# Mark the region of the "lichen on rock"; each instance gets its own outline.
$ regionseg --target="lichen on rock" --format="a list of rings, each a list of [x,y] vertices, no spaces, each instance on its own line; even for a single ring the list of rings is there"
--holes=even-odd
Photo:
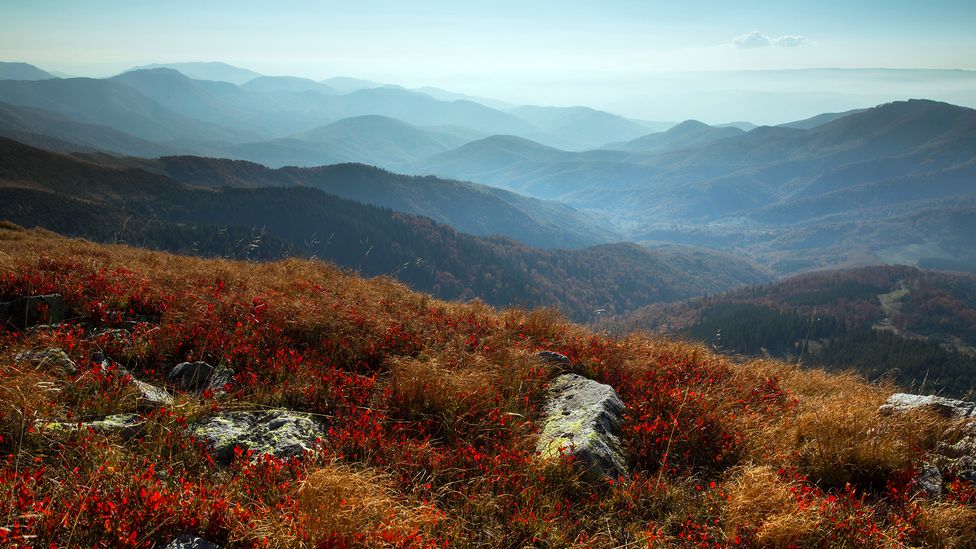
[[[286,411],[239,411],[219,414],[208,418],[192,426],[191,431],[194,436],[206,442],[213,452],[214,458],[223,463],[230,463],[234,457],[234,449],[239,447],[243,451],[251,451],[256,456],[268,454],[278,458],[288,458],[297,456],[314,449],[316,441],[323,434],[320,425],[310,415]]]
[[[563,456],[571,456],[581,463],[590,479],[616,478],[629,475],[620,436],[620,422],[625,406],[613,388],[575,374],[565,374],[557,377],[549,386],[542,429],[536,449],[543,460],[554,459]]]

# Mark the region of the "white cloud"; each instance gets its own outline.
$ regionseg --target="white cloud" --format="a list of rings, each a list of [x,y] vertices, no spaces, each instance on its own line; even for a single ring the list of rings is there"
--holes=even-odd
[[[758,31],[754,31],[750,33],[736,37],[733,41],[733,45],[737,48],[759,48],[771,46],[771,42],[768,36]]]
[[[804,45],[810,42],[806,37],[798,35],[785,35],[787,36],[782,36],[773,40],[773,45],[780,47],[796,47]]]
[[[733,47],[743,49],[750,49],[770,47],[798,47],[810,43],[810,40],[803,36],[799,35],[786,35],[774,38],[757,31],[739,36],[733,39],[732,43]]]

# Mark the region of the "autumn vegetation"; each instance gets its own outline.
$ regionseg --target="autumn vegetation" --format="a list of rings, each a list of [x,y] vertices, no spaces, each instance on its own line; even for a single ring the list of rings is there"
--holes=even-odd
[[[699,346],[639,334],[618,338],[585,330],[549,310],[497,310],[483,304],[439,301],[387,278],[366,279],[313,259],[258,263],[184,257],[121,246],[96,244],[5,224],[0,229],[0,302],[26,295],[61,293],[70,311],[70,320],[57,327],[0,333],[0,541],[12,547],[154,547],[186,532],[233,547],[483,547],[843,547],[972,546],[976,541],[976,488],[946,472],[946,497],[936,500],[923,497],[918,482],[920,464],[938,437],[950,436],[958,426],[922,413],[883,417],[876,410],[895,387],[867,383],[854,375],[801,369],[775,360],[734,361]],[[627,406],[622,430],[632,475],[594,484],[570,460],[542,464],[534,453],[540,408],[555,367],[534,358],[544,348],[570,356],[573,371],[614,386]],[[326,428],[315,452],[287,461],[240,452],[230,466],[220,466],[185,426],[217,410],[281,408],[314,414]],[[141,412],[127,375],[165,386],[165,369],[188,359],[231,367],[236,372],[228,395],[175,393],[174,405]],[[134,438],[82,430],[51,432],[42,425],[137,411],[146,417],[146,428]],[[15,360],[20,351],[52,347],[63,348],[80,369],[71,375]],[[92,363],[96,352],[109,358],[114,367],[105,370]]]

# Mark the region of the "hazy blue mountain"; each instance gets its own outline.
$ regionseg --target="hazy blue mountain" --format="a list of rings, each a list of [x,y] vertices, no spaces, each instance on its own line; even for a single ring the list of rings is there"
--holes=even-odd
[[[344,93],[349,93],[360,90],[369,89],[385,86],[385,84],[368,80],[349,77],[334,77],[320,81],[320,83]]]
[[[133,136],[108,127],[80,122],[66,115],[31,107],[15,106],[0,102],[0,135],[40,148],[65,152],[104,151],[116,154],[136,156],[155,156],[178,153],[178,149],[167,147],[137,138]]]
[[[266,142],[243,144],[227,149],[232,157],[255,161],[273,167],[289,165],[300,166],[313,166],[349,162],[359,162],[391,169],[401,169],[412,165],[420,160],[464,144],[466,140],[453,134],[423,129],[389,117],[374,115],[365,115],[345,119],[288,137]]]
[[[719,128],[724,128],[731,127],[740,129],[747,132],[759,127],[759,125],[746,121],[737,121],[721,124],[713,124],[714,127]]]
[[[530,133],[538,130],[528,123],[516,116],[469,101],[461,100],[449,102],[439,101],[427,95],[391,87],[361,90],[333,98],[331,104],[337,118],[371,114],[376,114],[399,119],[409,123],[422,126],[437,125],[450,125],[461,126],[490,133],[507,133],[511,134]]]
[[[273,170],[248,162],[182,156],[164,158],[138,165],[145,169],[158,172],[191,184],[211,186],[307,186],[317,188],[334,195],[402,212],[426,216],[466,232],[479,235],[503,235],[542,248],[575,248],[620,239],[604,223],[563,204],[535,199],[491,187],[431,177],[407,176],[360,164],[343,164],[309,168],[290,167]]]
[[[220,62],[187,62],[185,63],[176,63],[154,64],[134,67],[127,72],[139,70],[165,68],[176,70],[190,78],[202,80],[219,81],[240,85],[263,75],[256,72]]]
[[[912,262],[964,257],[976,262],[976,247],[960,239],[974,226],[968,208],[976,204],[973,167],[976,163],[976,111],[933,101],[909,101],[887,104],[836,119],[807,130],[784,127],[759,127],[745,133],[736,128],[715,128],[688,122],[667,132],[680,147],[671,150],[661,134],[646,139],[642,147],[660,146],[664,149],[640,152],[613,151],[565,152],[515,138],[488,138],[439,154],[419,163],[415,171],[485,183],[542,198],[557,199],[615,220],[618,229],[631,238],[739,248],[754,253],[779,273],[842,265],[858,265],[893,260]],[[915,217],[923,212],[930,225],[920,227]],[[707,139],[714,132],[728,132],[727,137]]]
[[[57,77],[33,65],[19,62],[0,62],[0,80],[42,80],[56,78]]]
[[[785,127],[805,130],[814,128],[846,116],[862,112],[867,109],[857,109],[836,113],[824,113],[805,119],[779,125]]]
[[[639,152],[659,152],[679,150],[703,145],[721,139],[738,136],[744,133],[739,127],[733,126],[718,127],[705,124],[695,120],[687,120],[663,132],[649,134],[623,143],[612,143],[605,146],[606,149]]]
[[[253,93],[300,92],[316,92],[328,95],[337,95],[343,92],[335,88],[311,79],[287,76],[260,76],[240,85],[241,89]]]
[[[501,110],[508,110],[515,106],[504,101],[488,98],[453,92],[435,87],[424,86],[426,87],[414,88],[411,90],[425,94],[442,101],[469,100],[493,108]]]
[[[81,122],[106,126],[142,139],[164,143],[196,144],[216,141],[233,142],[242,137],[240,132],[178,114],[147,97],[132,87],[118,81],[84,78],[29,81],[0,81],[0,101],[14,105],[34,107],[66,115]]]
[[[255,140],[294,132],[299,128],[308,128],[302,120],[296,120],[297,116],[276,112],[273,103],[228,82],[192,79],[173,69],[158,68],[132,71],[116,76],[110,80],[128,85],[174,112],[203,121],[221,125],[243,131],[236,140]]]
[[[646,134],[648,130],[645,125],[620,116],[586,107],[557,107],[523,106],[514,108],[509,111],[542,130],[538,133],[524,136],[541,143],[566,150],[586,150],[598,148],[609,142],[627,140]]]

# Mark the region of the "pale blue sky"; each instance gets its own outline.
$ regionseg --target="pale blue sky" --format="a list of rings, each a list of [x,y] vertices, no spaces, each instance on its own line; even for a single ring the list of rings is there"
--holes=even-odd
[[[361,0],[345,2],[300,0],[257,1],[187,0],[4,0],[0,12],[0,60],[29,62],[46,69],[81,75],[103,76],[137,65],[158,62],[219,60],[269,74],[288,74],[318,79],[344,75],[414,86],[431,85],[519,102],[578,103],[629,110],[618,92],[621,86],[653,86],[662,71],[715,71],[825,67],[976,68],[976,0],[939,0],[673,1],[630,0],[577,1],[567,0],[417,1]],[[630,112],[649,117],[653,112]]]

